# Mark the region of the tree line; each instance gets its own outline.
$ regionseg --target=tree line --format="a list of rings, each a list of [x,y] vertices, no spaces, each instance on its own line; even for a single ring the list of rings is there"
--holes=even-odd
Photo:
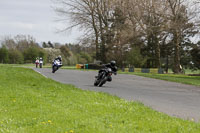
[[[94,61],[94,57],[92,55],[94,54],[94,50],[90,47],[82,46],[78,44],[67,44],[53,43],[50,41],[39,44],[34,37],[27,35],[18,35],[14,37],[11,37],[7,36],[1,39],[0,46],[0,63],[9,64],[18,64],[31,63],[35,63],[36,58],[43,58],[45,64],[47,63],[51,64],[54,59],[58,56],[61,55],[63,60],[63,64],[66,65],[74,65],[78,63],[86,64],[87,63],[91,63]]]
[[[55,6],[55,10],[61,18],[61,21],[70,21],[71,25],[66,27],[63,31],[70,29],[77,26],[81,29],[85,31],[85,35],[82,39],[90,41],[90,46],[95,48],[95,59],[100,60],[104,63],[114,59],[120,67],[125,67],[129,65],[135,67],[160,68],[165,68],[168,72],[168,68],[172,68],[175,73],[181,73],[181,65],[185,67],[190,67],[199,69],[200,63],[199,58],[200,60],[200,42],[190,40],[193,39],[197,39],[199,32],[199,10],[200,8],[198,0],[120,0],[57,0],[58,5]]]
[[[20,35],[18,35],[13,38],[7,36],[1,40],[0,55],[0,63],[18,64],[28,63],[32,63],[35,62],[36,57],[40,57],[45,58],[45,52],[44,50],[40,48],[39,44],[37,43],[36,42],[34,38],[30,36]]]

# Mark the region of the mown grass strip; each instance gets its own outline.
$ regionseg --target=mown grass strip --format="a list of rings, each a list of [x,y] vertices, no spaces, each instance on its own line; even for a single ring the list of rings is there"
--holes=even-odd
[[[145,73],[138,73],[132,72],[134,73],[128,72],[119,72],[122,74],[131,74],[140,76],[152,78],[164,80],[169,81],[180,83],[187,84],[191,85],[200,86],[200,76],[193,76],[174,74],[161,74]]]
[[[5,133],[63,133],[67,132],[70,133],[89,133],[93,132],[98,133],[118,133],[116,132],[125,133],[149,132],[158,133],[175,133],[179,132],[184,133],[192,132],[196,133],[200,131],[200,123],[193,123],[195,122],[170,117],[162,113],[156,112],[140,103],[127,101],[104,93],[100,93],[80,90],[71,85],[65,85],[54,81],[50,79],[45,78],[32,70],[18,67],[0,66],[0,132]]]

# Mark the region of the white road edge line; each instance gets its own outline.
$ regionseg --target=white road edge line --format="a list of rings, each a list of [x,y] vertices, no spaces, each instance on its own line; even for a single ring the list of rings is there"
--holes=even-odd
[[[36,70],[35,71],[40,74],[46,78],[49,78],[40,72]]]

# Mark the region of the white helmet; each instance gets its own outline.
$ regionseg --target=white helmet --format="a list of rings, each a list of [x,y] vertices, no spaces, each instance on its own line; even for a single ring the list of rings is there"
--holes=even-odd
[[[61,61],[62,59],[61,55],[60,54],[58,57]]]

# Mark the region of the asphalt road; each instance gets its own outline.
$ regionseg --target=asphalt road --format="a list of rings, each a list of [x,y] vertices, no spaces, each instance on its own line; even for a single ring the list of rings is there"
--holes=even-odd
[[[199,87],[171,82],[148,78],[132,75],[119,74],[115,76],[113,74],[113,81],[109,83],[108,81],[103,87],[93,87],[94,79],[95,75],[97,75],[97,71],[85,71],[73,70],[59,69],[55,74],[51,73],[51,69],[46,68],[40,69],[33,69],[47,77],[66,84],[72,84],[81,89],[88,90],[106,92],[131,101],[139,101],[152,108],[160,112],[163,112],[171,116],[177,117],[190,120],[194,119],[196,121],[200,121],[200,87]]]

